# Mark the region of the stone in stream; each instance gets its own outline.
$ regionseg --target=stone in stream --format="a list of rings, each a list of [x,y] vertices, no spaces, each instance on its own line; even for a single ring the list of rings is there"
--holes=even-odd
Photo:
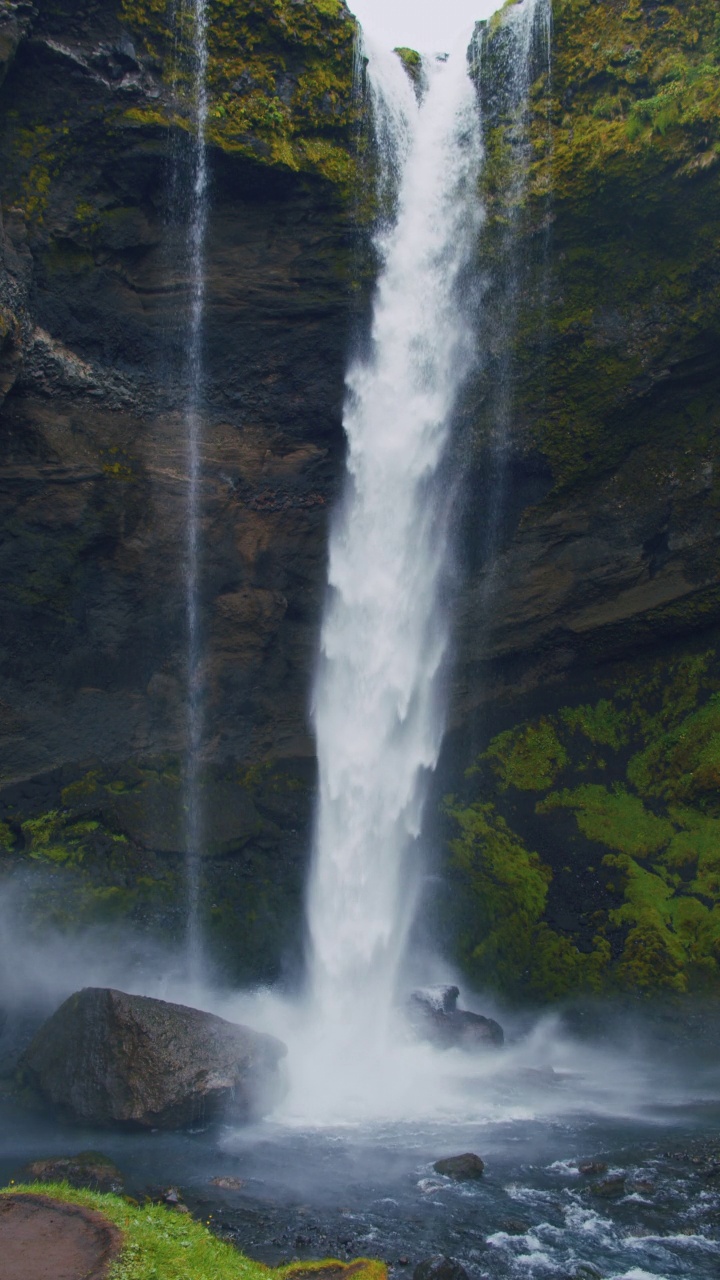
[[[84,1122],[103,1126],[176,1129],[223,1119],[240,1122],[260,1117],[277,1101],[281,1093],[278,1063],[287,1051],[281,1041],[197,1009],[109,989],[86,988],[70,997],[42,1026],[20,1061],[21,1080],[35,1088],[45,1100]]]
[[[443,1255],[435,1255],[420,1262],[413,1271],[413,1280],[469,1280],[468,1274],[458,1261]]]
[[[613,1198],[621,1196],[625,1193],[625,1179],[624,1175],[618,1175],[609,1177],[600,1182],[594,1184],[589,1188],[593,1195],[605,1198]]]
[[[472,1153],[465,1153],[460,1155],[440,1159],[434,1163],[433,1168],[438,1173],[458,1181],[478,1180],[484,1172],[484,1163],[481,1158]]]
[[[408,1002],[408,1015],[410,1023],[417,1035],[443,1049],[458,1047],[469,1051],[499,1047],[504,1043],[504,1032],[495,1020],[456,1007],[460,993],[458,987],[438,985],[413,991]]]
[[[98,1152],[90,1150],[81,1152],[74,1156],[64,1157],[54,1157],[33,1161],[24,1168],[21,1175],[22,1181],[31,1182],[48,1182],[67,1181],[72,1187],[104,1192],[121,1193],[124,1186],[124,1176],[110,1159]]]

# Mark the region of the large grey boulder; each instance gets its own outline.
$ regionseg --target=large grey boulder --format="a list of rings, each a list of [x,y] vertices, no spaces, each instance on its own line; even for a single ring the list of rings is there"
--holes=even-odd
[[[19,1063],[23,1081],[35,1087],[48,1102],[65,1110],[80,1120],[103,1126],[175,1129],[222,1119],[242,1121],[256,1118],[270,1109],[281,1093],[278,1064],[287,1051],[280,1041],[197,1009],[109,989],[86,988],[70,997],[41,1027]]]

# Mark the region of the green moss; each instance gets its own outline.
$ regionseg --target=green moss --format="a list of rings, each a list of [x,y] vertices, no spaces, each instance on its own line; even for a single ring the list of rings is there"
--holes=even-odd
[[[0,848],[6,851],[12,850],[16,843],[15,837],[10,827],[7,823],[0,821]]]
[[[646,470],[660,462],[671,474],[675,460],[695,456],[718,430],[718,377],[709,392],[663,379],[669,364],[693,359],[697,346],[720,332],[720,307],[714,285],[717,269],[716,212],[720,198],[720,89],[715,0],[669,0],[660,11],[635,0],[599,5],[589,0],[554,0],[553,76],[549,81],[541,58],[531,96],[531,158],[527,183],[515,181],[513,134],[518,124],[501,103],[488,102],[484,196],[489,216],[485,240],[486,271],[496,271],[509,215],[523,244],[514,251],[525,273],[518,316],[519,340],[514,348],[516,419],[548,464],[557,487],[546,501],[552,506],[564,491],[619,466],[633,448],[647,449]],[[488,66],[505,39],[502,12],[488,25]],[[489,427],[482,416],[477,423],[480,443]],[[498,285],[497,306],[503,308],[502,290]]]
[[[460,958],[475,978],[499,984],[507,993],[553,997],[576,990],[654,992],[720,991],[720,809],[717,772],[720,753],[720,664],[714,647],[673,658],[645,660],[616,672],[608,695],[594,703],[582,702],[497,734],[468,775],[470,803],[453,802],[447,809],[457,833],[451,841],[451,867],[463,905],[457,926]],[[572,815],[574,831],[557,822],[562,812]],[[568,920],[561,930],[554,922],[557,911]],[[565,787],[552,788],[561,767]],[[529,807],[525,792],[536,792],[535,804]]]
[[[537,812],[545,814],[564,807],[573,811],[580,831],[589,839],[638,857],[645,857],[667,845],[674,832],[674,827],[667,819],[661,818],[646,809],[641,799],[619,786],[612,791],[601,785],[587,784],[576,789],[552,793],[537,806]]]
[[[403,46],[399,46],[394,49],[394,53],[399,57],[411,80],[416,84],[420,83],[422,72],[422,56],[416,51],[408,47]]]
[[[616,706],[608,699],[602,699],[596,704],[564,708],[561,712],[561,719],[567,727],[576,733],[582,733],[592,745],[603,745],[618,750],[629,741],[627,713]]]
[[[26,820],[20,825],[30,857],[60,864],[74,864],[82,860],[84,853],[81,837],[83,833],[74,832],[67,824],[67,813],[54,810],[43,814],[36,818]]]
[[[339,0],[310,0],[300,5],[290,0],[210,0],[208,15],[208,141],[212,146],[244,155],[261,164],[272,164],[300,172],[317,172],[348,195],[357,173],[353,141],[358,108],[352,92],[354,47],[356,24]],[[121,11],[124,24],[143,42],[147,51],[162,63],[168,94],[165,104],[129,108],[123,115],[129,125],[192,128],[192,12],[189,7],[179,10],[159,0],[123,0]]]
[[[592,953],[582,953],[571,939],[563,937],[542,920],[553,872],[532,852],[490,803],[477,803],[463,808],[451,797],[446,803],[446,811],[461,832],[451,841],[452,873],[461,880],[465,908],[460,926],[459,948],[464,966],[475,983],[510,994],[555,998],[581,990],[597,991],[602,988],[609,952],[607,941],[598,935]]]
[[[720,787],[720,694],[714,694],[706,705],[687,717],[678,725],[655,739],[650,745],[633,757],[628,766],[628,778],[641,793],[671,801],[692,801],[705,796],[711,804],[715,801]]]
[[[482,758],[488,760],[499,779],[501,788],[513,786],[523,790],[543,790],[550,786],[568,762],[568,756],[551,722],[543,719],[518,731],[510,730],[497,736],[492,742]]]

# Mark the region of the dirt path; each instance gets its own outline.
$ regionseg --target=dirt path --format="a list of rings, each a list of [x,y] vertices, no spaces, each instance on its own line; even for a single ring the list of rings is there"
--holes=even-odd
[[[121,1245],[121,1233],[97,1212],[74,1205],[62,1203],[40,1195],[0,1196],[0,1275],[3,1280],[103,1280],[110,1262],[117,1254]]]

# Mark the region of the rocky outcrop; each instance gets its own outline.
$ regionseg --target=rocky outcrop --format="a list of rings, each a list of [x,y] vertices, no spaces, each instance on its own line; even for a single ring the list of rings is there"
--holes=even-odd
[[[479,1179],[483,1175],[485,1166],[481,1158],[473,1153],[466,1153],[457,1156],[445,1157],[435,1162],[433,1166],[435,1172],[458,1181],[470,1181]]]
[[[9,69],[0,96],[0,365],[1,679],[0,870],[22,864],[51,873],[43,900],[51,919],[132,918],[143,927],[173,929],[185,836],[180,778],[186,739],[186,649],[182,550],[186,509],[183,345],[190,293],[182,190],[187,186],[189,106],[182,96],[184,50],[168,27],[169,16],[152,3],[40,2],[36,7],[3,6],[0,52]],[[220,949],[247,938],[238,969],[270,978],[295,932],[313,764],[305,710],[325,575],[326,524],[342,462],[341,402],[347,333],[356,297],[352,276],[353,21],[342,4],[260,4],[263,16],[239,0],[214,16],[210,38],[209,168],[212,199],[208,231],[202,481],[202,621],[207,699],[204,786],[209,856],[233,861],[221,872],[209,865],[206,901]]]
[[[469,488],[464,538],[467,574],[460,610],[454,736],[448,744],[449,852],[446,927],[474,981],[526,1000],[594,993],[695,993],[720,988],[716,848],[720,846],[720,812],[716,802],[717,692],[720,685],[720,560],[717,469],[720,391],[720,331],[718,231],[720,118],[716,5],[707,0],[686,4],[555,0],[552,76],[539,43],[526,134],[508,95],[491,88],[509,39],[501,17],[487,34],[484,61],[487,163],[485,174],[488,356],[471,428],[478,464]],[[483,512],[502,511],[491,531]],[[497,486],[494,509],[488,500],[488,484]]]
[[[154,999],[101,988],[87,988],[69,998],[41,1028],[20,1062],[21,1077],[38,1091],[46,1101],[86,1123],[134,1128],[176,1129],[223,1118],[243,1121],[261,1116],[279,1097],[278,1063],[286,1051],[281,1042],[202,1011]]]
[[[496,1020],[456,1007],[460,992],[456,986],[439,986],[415,990],[408,1001],[408,1019],[416,1035],[442,1049],[458,1048],[468,1051],[485,1050],[502,1046],[504,1042],[504,1032]]]

